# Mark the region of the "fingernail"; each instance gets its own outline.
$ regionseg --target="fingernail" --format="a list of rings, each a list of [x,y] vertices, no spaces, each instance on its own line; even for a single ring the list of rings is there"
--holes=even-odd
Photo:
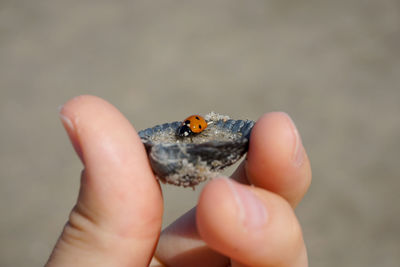
[[[72,130],[73,132],[74,128],[72,121],[69,118],[62,114],[62,113],[64,106],[65,105],[60,105],[58,108],[58,113],[61,120],[65,128],[66,126],[67,130]]]
[[[74,131],[74,126],[71,120],[67,117],[60,113],[59,114],[60,118],[63,123],[63,124],[67,129],[69,131]]]
[[[305,155],[304,152],[304,148],[298,131],[294,123],[288,114],[285,113],[286,117],[287,116],[289,128],[292,133],[294,137],[295,143],[294,141],[292,156],[292,161],[294,166],[299,167],[303,164]]]
[[[71,120],[71,119],[66,116],[62,114],[63,106],[61,106],[58,108],[59,114],[59,116],[66,130],[72,144],[76,152],[82,161],[83,163],[82,151],[79,142],[74,124]]]
[[[264,226],[267,222],[268,216],[267,210],[263,202],[250,190],[244,185],[241,185],[235,182],[228,178],[224,178],[230,189],[234,197],[237,206],[239,211],[239,217],[245,227],[249,229],[260,228]]]

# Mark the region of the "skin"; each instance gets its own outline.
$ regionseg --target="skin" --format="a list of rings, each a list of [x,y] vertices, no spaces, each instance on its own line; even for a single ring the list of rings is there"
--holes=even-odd
[[[161,232],[163,205],[162,192],[149,164],[145,150],[135,130],[126,118],[113,106],[100,98],[92,96],[79,96],[67,102],[60,110],[61,119],[71,141],[84,166],[78,200],[48,261],[46,266],[234,266],[308,266],[306,250],[300,226],[294,212],[295,207],[305,194],[311,181],[311,171],[309,161],[295,126],[287,114],[279,112],[265,114],[257,122],[252,132],[247,158],[237,169],[230,180],[224,177],[211,180],[202,191],[197,205]]]

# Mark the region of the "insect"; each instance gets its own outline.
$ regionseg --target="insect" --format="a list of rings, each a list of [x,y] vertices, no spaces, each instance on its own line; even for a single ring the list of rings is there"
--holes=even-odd
[[[199,115],[191,115],[184,120],[181,125],[177,130],[177,135],[180,137],[186,137],[192,135],[197,134],[203,131],[207,128],[207,122],[204,118]]]

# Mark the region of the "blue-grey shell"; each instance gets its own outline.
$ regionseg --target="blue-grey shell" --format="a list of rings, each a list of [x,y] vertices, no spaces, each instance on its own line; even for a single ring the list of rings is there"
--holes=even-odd
[[[206,130],[201,133],[188,137],[180,138],[175,135],[182,122],[177,122],[167,123],[140,131],[139,135],[146,148],[153,171],[161,181],[180,186],[189,187],[193,187],[206,179],[215,176],[221,170],[226,167],[231,165],[237,161],[247,152],[249,141],[251,131],[254,125],[254,121],[246,120],[219,119],[210,122]]]

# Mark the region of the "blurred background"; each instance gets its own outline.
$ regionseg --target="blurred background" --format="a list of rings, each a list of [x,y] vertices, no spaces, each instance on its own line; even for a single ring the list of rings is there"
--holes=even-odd
[[[298,127],[313,166],[313,182],[309,192],[296,211],[304,230],[311,266],[400,266],[400,179],[399,162],[400,140],[400,4],[399,0],[275,1],[56,1],[1,0],[0,9],[0,266],[40,266],[45,263],[76,199],[82,166],[76,157],[58,118],[57,108],[69,99],[80,94],[93,94],[104,98],[120,109],[138,130],[161,123],[179,120],[189,114],[215,111],[236,118],[255,120],[265,112],[280,110],[290,113]],[[194,191],[163,185],[165,200],[165,226],[196,203],[201,186]]]

